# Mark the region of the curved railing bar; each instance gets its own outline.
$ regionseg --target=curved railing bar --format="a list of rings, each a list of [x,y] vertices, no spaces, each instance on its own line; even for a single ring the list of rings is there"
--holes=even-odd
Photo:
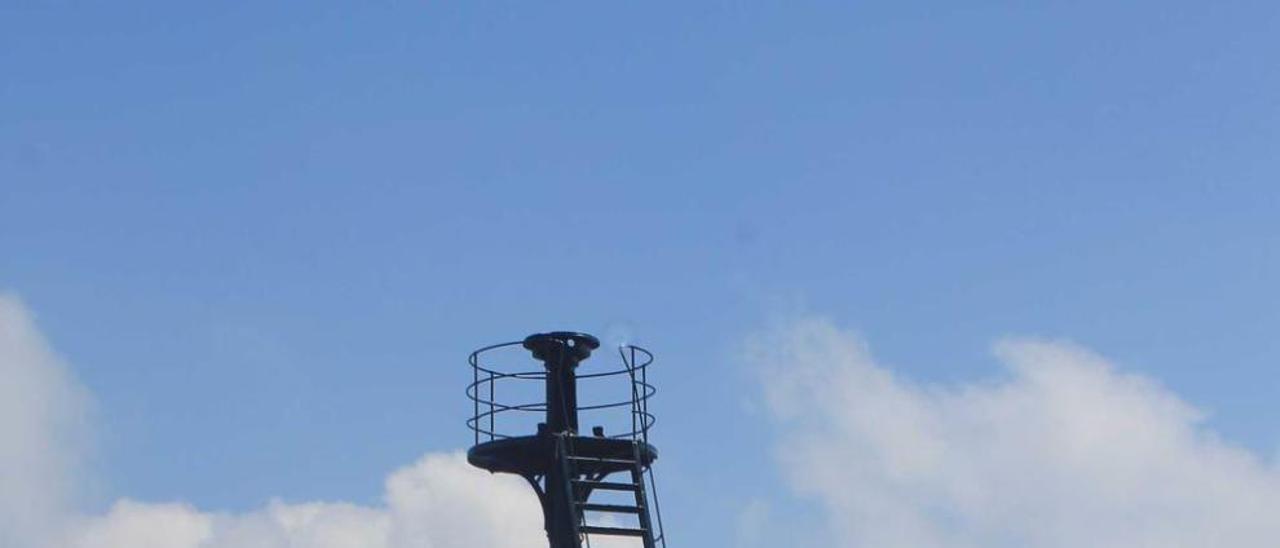
[[[478,393],[479,386],[492,383],[502,379],[511,378],[519,380],[545,380],[545,374],[541,377],[532,377],[533,372],[521,372],[517,373],[500,375],[492,375],[483,379],[476,380],[467,386],[467,396],[474,398],[481,398]],[[483,404],[488,402],[482,399]]]
[[[501,348],[519,345],[523,345],[523,341],[512,341],[490,345],[473,351],[469,356],[468,360],[473,369],[496,375],[503,375],[503,372],[486,368],[479,363],[479,357],[484,353]]]
[[[546,370],[534,371],[502,371],[494,365],[483,363],[484,354],[491,351],[523,344],[523,340],[485,346],[468,355],[468,362],[473,370],[473,382],[466,387],[466,395],[473,403],[474,415],[465,421],[466,426],[473,431],[478,445],[481,436],[486,436],[491,440],[514,437],[501,432],[495,417],[507,412],[528,413],[546,412],[547,406],[545,402],[514,404],[502,403],[495,395],[496,387],[504,381],[522,381],[526,380],[545,381],[547,374]],[[628,438],[647,441],[648,430],[656,423],[656,416],[647,411],[647,401],[657,393],[657,387],[647,382],[647,369],[654,361],[654,354],[644,349],[630,344],[618,348],[624,367],[620,369],[577,375],[579,380],[628,376],[631,384],[631,398],[627,400],[579,406],[580,411],[613,409],[630,406],[633,419],[632,431],[608,436],[614,439]]]
[[[481,413],[473,417],[486,417],[492,413],[498,413],[510,411],[545,412],[546,408],[545,402],[541,402],[513,405],[487,400],[481,398],[477,398],[473,400],[485,405],[491,405],[496,409],[492,412],[487,412]],[[631,405],[633,401],[623,401],[601,404],[596,404],[577,407],[581,411],[585,411],[615,408]],[[652,417],[652,414],[645,412],[637,412],[641,414]],[[646,394],[651,395],[656,393],[656,391],[650,391]]]
[[[506,378],[511,377],[526,378],[532,380],[543,380],[546,376],[545,370],[539,371],[507,372],[489,368],[480,363],[479,358],[482,353],[492,350],[523,343],[520,341],[516,341],[488,346],[472,352],[469,358],[470,365],[477,371],[491,374],[496,378]],[[594,373],[576,375],[579,380],[621,375],[647,368],[653,361],[653,354],[639,347],[629,346],[623,346],[622,349],[634,349],[644,354],[646,359],[644,363],[639,364],[633,368],[625,368]]]

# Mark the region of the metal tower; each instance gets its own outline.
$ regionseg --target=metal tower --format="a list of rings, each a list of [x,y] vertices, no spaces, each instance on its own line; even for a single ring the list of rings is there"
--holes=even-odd
[[[544,513],[544,524],[551,548],[589,548],[592,534],[636,538],[647,548],[666,547],[651,466],[658,452],[647,440],[655,418],[648,410],[648,401],[656,390],[647,380],[648,366],[654,361],[651,352],[630,345],[619,347],[620,367],[597,372],[578,373],[579,366],[600,346],[598,338],[574,331],[533,334],[523,340],[484,347],[469,355],[474,377],[466,392],[473,403],[473,416],[466,423],[474,431],[475,443],[467,453],[470,464],[489,471],[517,474],[525,478],[536,491]],[[607,401],[579,404],[578,381],[613,389],[617,396]],[[510,367],[509,360],[529,361],[522,351],[518,359],[511,350],[525,349],[543,366],[539,371]],[[579,425],[580,419],[603,420],[604,424],[593,424],[591,434],[580,433]],[[623,432],[606,434],[605,427]]]

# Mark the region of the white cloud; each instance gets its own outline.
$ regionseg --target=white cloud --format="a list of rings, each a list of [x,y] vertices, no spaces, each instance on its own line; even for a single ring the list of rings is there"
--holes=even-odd
[[[484,546],[508,548],[531,548],[545,545],[536,498],[525,482],[512,477],[492,476],[469,466],[462,454],[435,454],[392,474],[386,482],[386,505],[371,507],[340,503],[314,503],[290,504],[275,501],[258,511],[241,514],[206,513],[184,504],[147,504],[121,500],[104,516],[82,519],[59,544],[68,548],[453,548]]]
[[[103,548],[127,546],[138,548],[182,548],[199,546],[212,536],[212,518],[184,504],[145,504],[123,500],[114,505],[108,514],[100,518],[86,519],[81,523],[69,524],[67,538],[55,544],[88,548]]]
[[[0,546],[31,546],[60,526],[58,520],[73,508],[87,428],[85,422],[87,396],[39,333],[22,303],[16,297],[0,294]]]
[[[859,337],[821,321],[807,321],[775,333],[748,353],[764,376],[769,405],[781,428],[778,453],[793,489],[825,507],[833,545],[924,548],[937,547],[1272,547],[1280,537],[1280,470],[1248,451],[1219,440],[1203,426],[1200,412],[1145,377],[1119,372],[1103,358],[1071,344],[1033,340],[1008,340],[995,345],[996,356],[1007,366],[1008,375],[988,382],[949,386],[911,384],[875,363]]]
[[[76,516],[74,505],[80,460],[85,448],[87,392],[81,388],[38,331],[28,311],[15,297],[0,296],[0,434],[0,546],[22,548],[316,548],[445,548],[483,546],[507,548],[534,548],[545,544],[536,497],[526,483],[514,477],[493,476],[469,466],[462,454],[434,454],[392,474],[386,481],[385,504],[373,508],[343,503],[270,504],[258,511],[235,515],[201,511],[187,504],[119,501],[103,516]]]

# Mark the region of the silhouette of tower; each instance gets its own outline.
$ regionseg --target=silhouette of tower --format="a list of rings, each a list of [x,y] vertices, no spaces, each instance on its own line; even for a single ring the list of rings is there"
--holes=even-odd
[[[469,355],[474,378],[467,391],[475,412],[467,424],[474,432],[474,444],[467,453],[470,464],[492,472],[517,474],[525,478],[536,491],[544,513],[544,524],[551,548],[589,548],[592,534],[636,538],[647,548],[665,547],[652,467],[658,451],[647,441],[655,417],[648,412],[648,401],[655,392],[646,375],[654,355],[641,348],[630,345],[619,347],[620,367],[599,371],[577,371],[601,344],[594,336],[573,332],[552,332],[531,335],[523,340],[484,347]],[[600,403],[579,404],[578,381],[588,381],[616,395]],[[525,349],[543,366],[537,371],[510,366],[510,361],[529,362],[528,355],[517,358],[511,350]],[[606,424],[594,424],[590,435],[579,432],[581,418],[604,419]],[[615,434],[606,434],[605,428],[623,430]]]

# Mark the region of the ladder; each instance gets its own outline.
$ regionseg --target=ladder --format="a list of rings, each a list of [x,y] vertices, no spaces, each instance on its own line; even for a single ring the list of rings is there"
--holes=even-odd
[[[666,547],[660,531],[656,537],[649,509],[649,497],[645,487],[646,466],[641,462],[638,442],[631,442],[632,455],[627,457],[601,457],[575,454],[572,441],[562,444],[561,465],[569,484],[568,491],[578,520],[577,529],[590,546],[590,535],[631,537],[641,539],[645,548]],[[588,512],[636,516],[638,527],[603,526],[590,524],[586,518]],[[634,504],[601,503],[591,502],[591,494],[598,491],[630,492],[634,499]],[[605,481],[611,472],[627,471],[631,481]]]

